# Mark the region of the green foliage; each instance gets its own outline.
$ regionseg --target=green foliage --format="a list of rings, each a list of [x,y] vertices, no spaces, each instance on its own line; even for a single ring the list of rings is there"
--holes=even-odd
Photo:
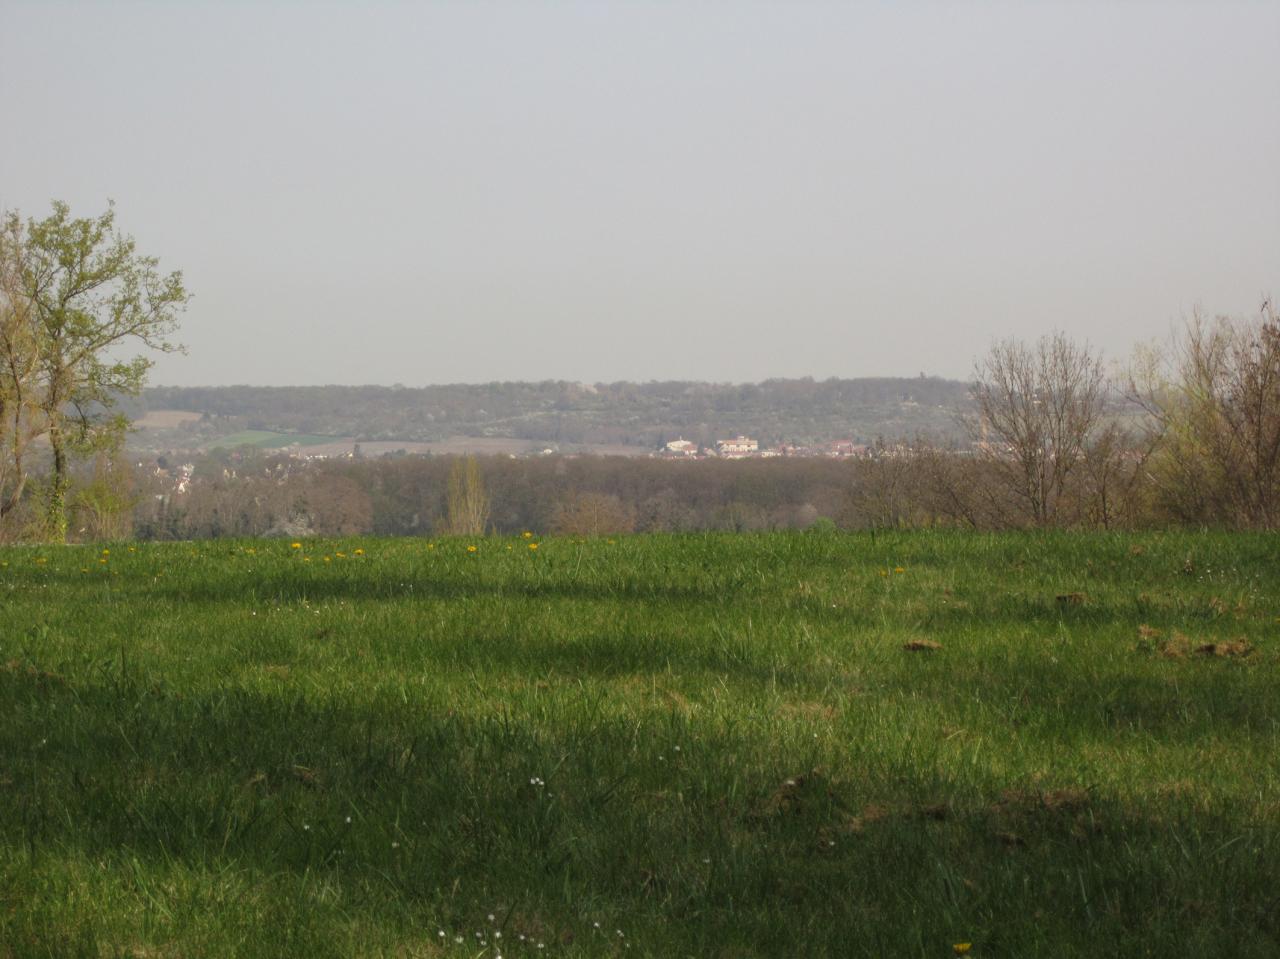
[[[133,490],[133,474],[118,442],[112,446],[96,450],[91,478],[76,490],[73,509],[88,541],[102,540],[115,541],[128,537],[132,531],[132,514],[139,498]]]
[[[1280,948],[1280,825],[1275,808],[1280,789],[1280,577],[1273,538],[1261,535],[905,534],[688,535],[608,539],[324,540],[83,547],[0,549],[6,629],[0,633],[0,955],[401,956],[944,956],[972,941],[972,956],[1274,956]]]
[[[445,529],[448,534],[459,536],[479,536],[484,534],[488,526],[490,510],[490,501],[485,489],[477,459],[473,455],[454,459],[449,475],[447,491]]]
[[[117,231],[113,207],[95,218],[74,218],[66,203],[54,202],[51,215],[22,223],[17,213],[6,213],[0,253],[8,298],[21,303],[29,316],[38,360],[34,381],[38,407],[53,456],[53,470],[45,506],[46,535],[53,541],[65,541],[71,458],[75,453],[99,450],[115,444],[123,432],[125,420],[112,411],[119,396],[139,393],[151,362],[146,356],[119,358],[118,348],[140,346],[164,352],[181,349],[170,337],[189,298],[180,272],[160,273],[157,259],[139,254],[132,238]]]
[[[1143,391],[1161,440],[1151,464],[1159,502],[1176,517],[1221,525],[1259,529],[1280,529],[1280,319],[1268,300],[1253,320],[1237,321],[1219,317],[1211,323],[1198,316],[1189,323],[1172,371],[1155,371]]]

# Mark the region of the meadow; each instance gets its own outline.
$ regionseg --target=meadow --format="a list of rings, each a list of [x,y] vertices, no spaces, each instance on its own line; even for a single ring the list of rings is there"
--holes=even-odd
[[[1280,947],[1280,541],[1268,534],[827,533],[623,537],[261,541],[0,548],[0,956],[186,957],[879,956],[1277,956]]]

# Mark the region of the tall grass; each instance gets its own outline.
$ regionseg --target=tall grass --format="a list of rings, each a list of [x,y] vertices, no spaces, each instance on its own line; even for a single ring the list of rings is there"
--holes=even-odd
[[[253,542],[0,549],[0,956],[949,956],[960,942],[975,956],[1280,955],[1280,547],[1267,535],[971,535],[918,533],[533,539]]]

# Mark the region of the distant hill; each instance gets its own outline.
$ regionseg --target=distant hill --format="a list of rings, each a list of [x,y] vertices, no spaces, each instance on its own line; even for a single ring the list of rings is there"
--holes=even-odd
[[[955,415],[968,401],[966,383],[924,376],[916,378],[777,379],[755,384],[719,384],[680,381],[637,383],[585,384],[560,381],[444,385],[419,388],[367,386],[266,387],[153,387],[128,405],[133,416],[156,411],[186,411],[205,415],[199,433],[231,433],[241,430],[354,438],[358,440],[436,442],[459,436],[498,437],[552,443],[655,447],[678,436],[704,443],[743,433],[770,445],[785,442],[805,444],[844,439],[867,443],[879,438],[900,439],[923,433],[945,436],[956,433]]]

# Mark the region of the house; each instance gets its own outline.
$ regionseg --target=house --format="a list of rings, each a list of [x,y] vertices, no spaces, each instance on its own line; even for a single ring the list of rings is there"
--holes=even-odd
[[[864,445],[855,443],[851,440],[836,440],[825,445],[825,455],[835,458],[855,457],[865,457],[869,449]]]
[[[698,444],[679,437],[678,439],[667,443],[664,448],[665,453],[683,456],[695,456],[699,450]]]
[[[728,458],[737,458],[758,453],[759,445],[757,440],[740,435],[733,439],[716,441],[716,451],[720,456]]]

